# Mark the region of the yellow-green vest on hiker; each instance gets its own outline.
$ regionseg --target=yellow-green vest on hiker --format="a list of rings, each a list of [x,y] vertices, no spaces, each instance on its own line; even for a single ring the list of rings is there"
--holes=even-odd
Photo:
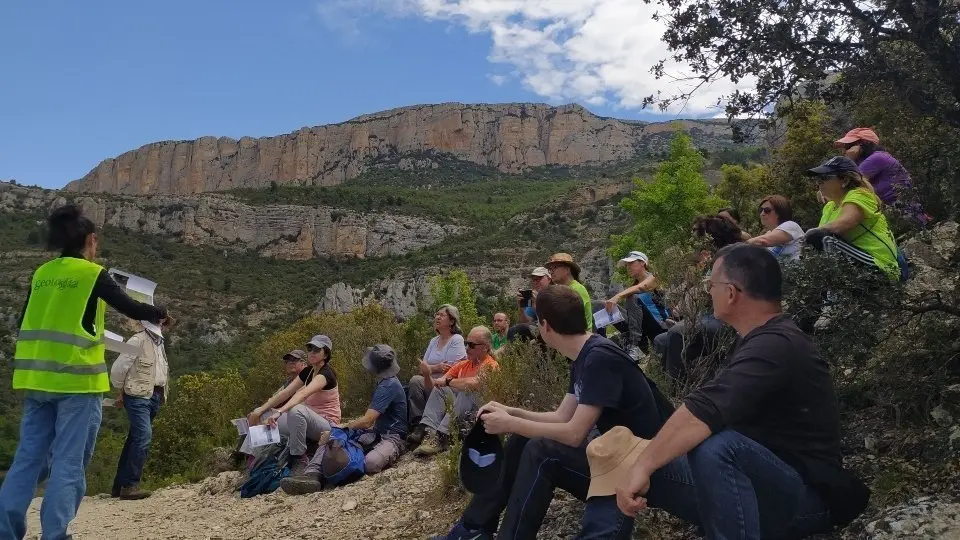
[[[82,258],[60,257],[44,264],[34,273],[29,299],[17,340],[14,361],[13,388],[61,393],[104,393],[110,390],[103,340],[106,304],[98,299],[94,324],[96,334],[92,335],[82,327],[82,319],[97,279],[103,268]]]

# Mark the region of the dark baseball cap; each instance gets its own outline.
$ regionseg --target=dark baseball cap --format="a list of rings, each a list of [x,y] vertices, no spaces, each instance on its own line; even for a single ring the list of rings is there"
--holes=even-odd
[[[498,436],[486,432],[480,419],[478,418],[463,442],[459,464],[459,471],[462,484],[466,490],[476,495],[490,492],[496,488],[500,481],[502,474],[504,459],[502,443]]]
[[[844,156],[836,156],[826,160],[820,166],[806,170],[806,175],[814,177],[836,175],[845,172],[859,172],[858,167],[854,161]]]
[[[293,350],[287,353],[283,356],[283,360],[287,362],[305,361],[307,357],[307,353],[305,351],[297,349],[298,350]]]

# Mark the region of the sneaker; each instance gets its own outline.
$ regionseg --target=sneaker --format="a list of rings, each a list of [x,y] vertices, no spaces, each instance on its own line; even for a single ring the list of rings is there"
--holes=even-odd
[[[493,536],[479,529],[470,529],[465,526],[462,521],[458,521],[446,535],[431,536],[431,540],[492,540]]]
[[[151,496],[153,492],[142,490],[140,489],[139,484],[133,484],[133,485],[120,488],[119,497],[122,500],[141,500]]]
[[[408,446],[408,449],[413,449],[420,445],[423,441],[426,434],[426,427],[422,424],[418,424],[411,432],[406,438],[406,442]]]
[[[301,495],[318,492],[324,488],[321,480],[319,474],[304,474],[297,476],[289,476],[281,480],[280,487],[287,495]]]
[[[309,456],[305,455],[299,456],[290,456],[290,476],[303,476],[310,462]]]
[[[440,453],[447,449],[449,443],[445,444],[440,434],[432,430],[414,452],[414,455],[420,457],[426,457],[435,455]]]

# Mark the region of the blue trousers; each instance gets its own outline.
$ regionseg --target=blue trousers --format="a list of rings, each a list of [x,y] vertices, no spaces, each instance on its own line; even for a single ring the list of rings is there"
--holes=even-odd
[[[152,398],[144,398],[134,397],[124,394],[123,402],[129,421],[129,430],[120,457],[112,491],[113,495],[118,495],[121,488],[133,486],[139,484],[152,440],[152,422],[160,409],[162,397],[162,388],[154,391]]]
[[[831,530],[830,514],[819,495],[805,483],[796,471],[759,443],[733,430],[726,430],[715,434],[704,441],[688,454],[688,462],[694,478],[697,503],[703,523],[704,533],[708,539],[773,539],[800,538]]]
[[[19,442],[13,462],[0,489],[0,540],[23,539],[26,533],[25,516],[34,494],[43,469],[50,464],[50,471],[40,511],[42,533],[41,540],[68,540],[67,528],[75,516],[86,490],[85,469],[92,457],[102,416],[101,394],[63,394],[31,391],[27,393],[24,400]]]

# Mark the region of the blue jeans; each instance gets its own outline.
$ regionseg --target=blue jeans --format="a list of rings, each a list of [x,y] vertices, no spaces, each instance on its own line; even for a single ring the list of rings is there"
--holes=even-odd
[[[795,469],[788,465],[759,443],[733,430],[724,430],[708,438],[687,455],[695,482],[696,495],[706,537],[712,539],[801,538],[831,529],[830,514],[821,498],[812,488],[806,485]]]
[[[0,539],[22,539],[26,533],[25,515],[34,495],[42,470],[50,464],[50,473],[40,511],[42,540],[67,540],[67,527],[75,516],[86,490],[85,469],[92,457],[102,416],[101,394],[63,394],[31,391],[25,395],[19,442],[13,462],[0,489]]]
[[[120,488],[134,486],[140,482],[144,466],[147,459],[152,439],[152,422],[160,408],[162,396],[162,390],[155,390],[151,398],[144,398],[134,397],[124,394],[123,399],[123,405],[127,413],[129,424],[129,430],[119,459],[117,471],[113,485],[113,494],[118,495]]]
[[[692,472],[685,455],[672,461],[652,475],[650,489],[647,496],[649,506],[662,509],[690,524],[699,527],[701,523],[696,501],[696,494]],[[591,497],[587,500],[582,521],[580,534],[576,536],[576,540],[628,540],[632,538],[634,519],[623,514],[618,508],[615,496]]]

